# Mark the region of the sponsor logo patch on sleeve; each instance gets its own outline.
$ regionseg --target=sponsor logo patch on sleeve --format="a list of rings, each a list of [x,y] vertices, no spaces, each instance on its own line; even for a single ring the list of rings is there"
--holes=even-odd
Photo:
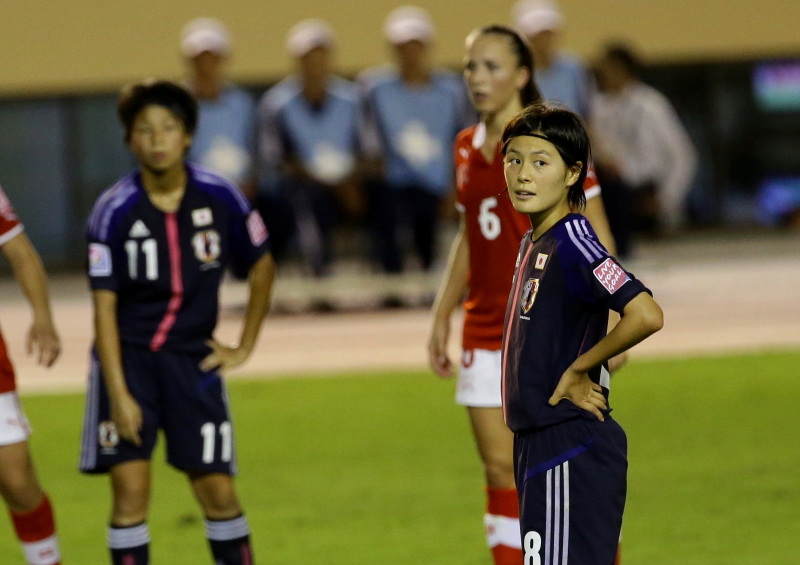
[[[627,282],[631,279],[624,270],[611,258],[607,258],[604,262],[597,266],[593,271],[596,278],[610,294],[613,294]]]
[[[253,210],[249,215],[246,222],[249,235],[251,241],[254,246],[258,246],[264,243],[268,236],[268,232],[258,211]]]
[[[95,277],[110,276],[112,273],[112,265],[110,249],[107,245],[96,243],[89,243],[89,276]]]

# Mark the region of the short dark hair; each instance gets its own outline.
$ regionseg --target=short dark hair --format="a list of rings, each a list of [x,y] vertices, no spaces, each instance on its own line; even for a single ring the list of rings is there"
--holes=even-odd
[[[579,115],[561,107],[538,103],[528,107],[518,114],[506,125],[501,138],[502,152],[506,154],[510,141],[516,137],[529,136],[542,138],[553,144],[569,169],[581,164],[581,170],[577,181],[569,187],[567,199],[571,208],[578,210],[585,208],[586,201],[583,186],[591,156],[591,149],[588,135]]]
[[[613,42],[605,46],[605,54],[606,58],[623,66],[630,75],[638,78],[641,72],[642,65],[640,60],[634,49],[630,45],[623,42]]]
[[[125,129],[125,141],[129,141],[134,121],[139,113],[147,106],[156,105],[164,107],[180,120],[186,133],[190,135],[194,134],[198,119],[198,107],[196,99],[190,92],[178,84],[167,81],[147,81],[124,88],[120,96],[117,109],[119,118]]]
[[[520,92],[520,98],[523,108],[538,101],[542,98],[535,82],[534,62],[529,43],[520,33],[509,27],[497,24],[493,24],[479,28],[473,32],[476,36],[489,35],[493,35],[503,37],[508,40],[511,49],[517,60],[517,66],[525,68],[529,71],[529,79]]]

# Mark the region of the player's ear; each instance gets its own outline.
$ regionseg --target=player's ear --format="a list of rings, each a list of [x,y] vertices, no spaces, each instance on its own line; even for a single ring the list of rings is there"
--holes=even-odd
[[[531,80],[531,75],[530,70],[526,67],[521,66],[517,68],[515,86],[518,91],[522,91]]]
[[[583,162],[577,161],[573,166],[568,168],[567,172],[566,183],[567,187],[573,186],[577,181],[580,176],[583,166]]]

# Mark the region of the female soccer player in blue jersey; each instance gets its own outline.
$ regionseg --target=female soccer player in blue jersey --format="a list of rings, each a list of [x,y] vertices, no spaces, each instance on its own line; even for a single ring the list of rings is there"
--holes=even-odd
[[[113,565],[141,565],[149,563],[149,536],[146,523],[150,489],[150,459],[159,428],[165,434],[168,463],[185,473],[205,516],[205,530],[216,565],[252,565],[249,530],[235,493],[232,477],[236,470],[232,428],[222,374],[246,361],[252,351],[268,306],[274,271],[264,224],[236,187],[215,174],[184,161],[197,121],[197,102],[184,88],[169,82],[140,83],[122,96],[118,109],[128,145],[139,166],[99,197],[87,224],[89,275],[94,303],[95,331],[82,440],[80,470],[89,473],[110,472],[113,498],[108,544]],[[212,339],[218,313],[218,292],[224,270],[228,266],[248,275],[250,295],[239,344],[230,348]]]
[[[609,386],[608,361],[663,327],[663,314],[647,288],[608,254],[583,216],[571,211],[582,209],[586,199],[581,187],[590,157],[590,142],[580,119],[570,111],[536,104],[517,115],[504,129],[502,140],[505,180],[514,209],[529,216],[532,228],[522,239],[505,320],[503,342],[503,411],[506,423],[514,433],[515,474],[519,498],[521,531],[525,563],[551,565],[611,565],[616,554],[626,494],[627,446],[624,431],[610,416],[608,406]],[[619,323],[606,334],[609,308],[623,315]]]

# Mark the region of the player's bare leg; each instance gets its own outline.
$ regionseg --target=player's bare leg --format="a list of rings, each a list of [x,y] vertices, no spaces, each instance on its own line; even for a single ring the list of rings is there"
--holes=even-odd
[[[252,565],[253,560],[249,534],[249,526],[236,496],[233,479],[230,475],[220,473],[190,474],[189,478],[196,498],[204,513],[206,534],[215,562],[221,565]]]
[[[113,565],[147,565],[149,561],[149,534],[146,522],[150,496],[150,462],[145,460],[133,460],[113,466],[110,471],[112,491],[112,509],[108,535],[108,541]]]
[[[0,447],[0,492],[10,511],[14,513],[27,513],[35,509],[41,502],[44,494],[36,478],[32,461],[26,441],[13,444]]]
[[[55,526],[52,509],[48,498],[41,488],[36,477],[27,442],[23,441],[0,447],[0,494],[8,506],[16,534],[22,545],[27,563],[60,564],[59,550],[55,532]]]
[[[484,469],[488,501],[485,523],[488,544],[492,552],[495,565],[515,565],[521,562],[522,558],[519,524],[518,501],[514,477],[513,458],[513,435],[504,422],[501,408],[490,408],[468,407],[468,413],[477,447]]]

